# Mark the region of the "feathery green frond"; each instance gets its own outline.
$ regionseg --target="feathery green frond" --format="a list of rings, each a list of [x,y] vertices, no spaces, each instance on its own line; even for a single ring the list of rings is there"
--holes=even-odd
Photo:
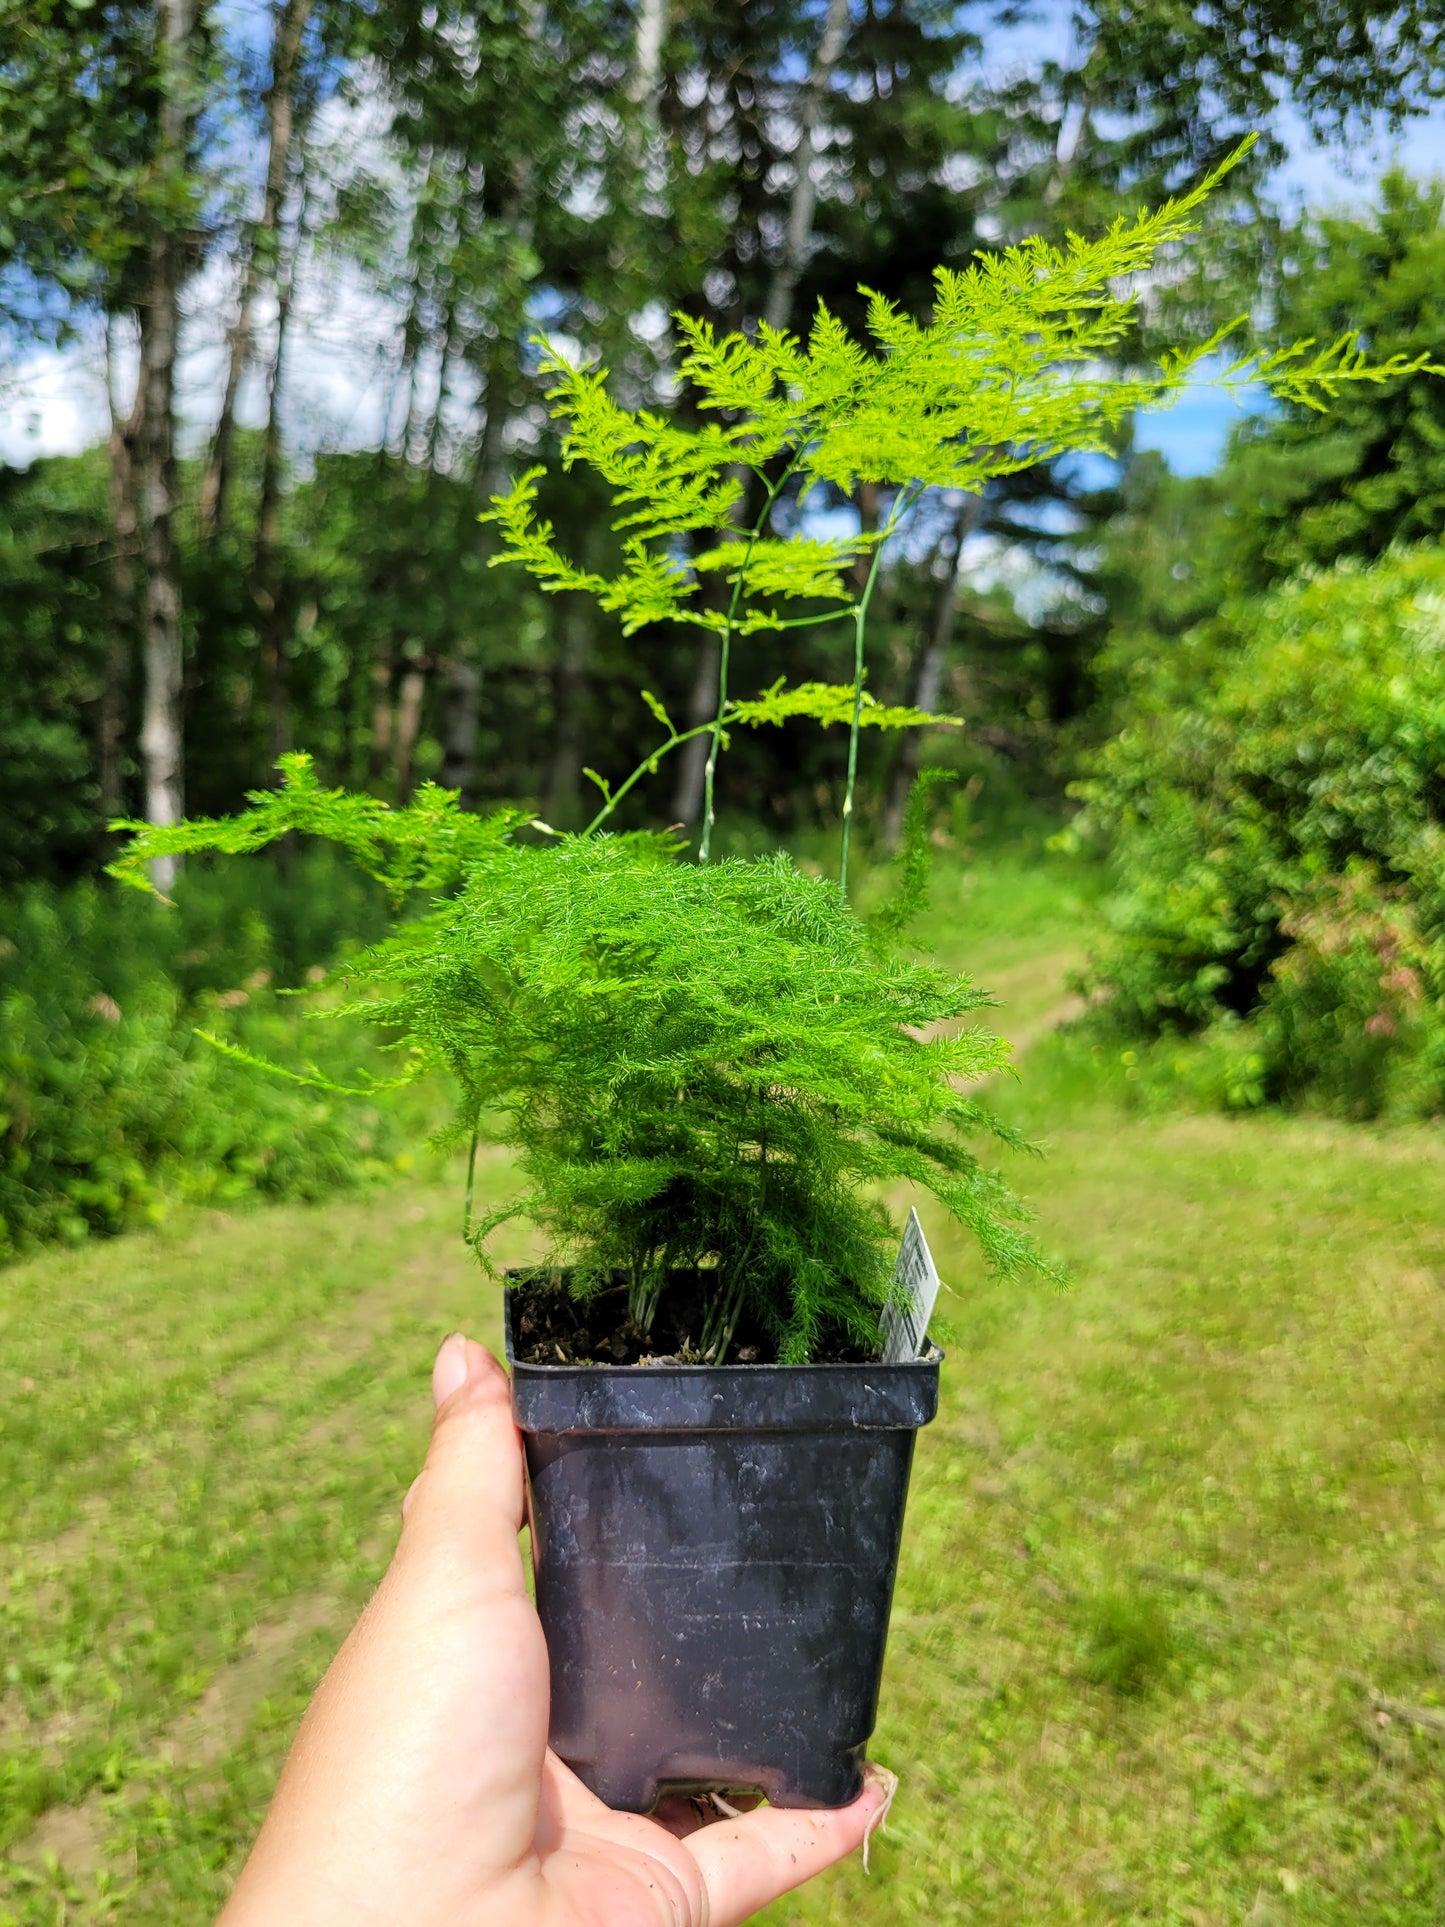
[[[951,771],[931,767],[920,770],[911,785],[900,827],[899,845],[895,862],[899,883],[891,898],[871,917],[872,928],[886,937],[902,930],[927,908],[932,867],[932,850],[928,836],[928,810],[935,793],[957,780]]]
[[[876,538],[858,536],[824,540],[799,536],[788,540],[756,539],[750,545],[736,538],[696,553],[690,566],[700,574],[719,573],[731,584],[741,581],[749,593],[757,595],[847,600],[849,593],[844,574]]]
[[[462,809],[456,794],[427,783],[405,809],[394,809],[378,799],[320,786],[308,754],[294,753],[280,758],[281,787],[249,794],[247,811],[224,819],[196,819],[169,826],[120,819],[110,828],[128,833],[129,841],[109,869],[121,882],[150,891],[147,868],[156,858],[204,853],[239,854],[254,851],[293,833],[312,835],[341,846],[397,899],[413,890],[446,890],[500,847],[512,830],[526,820],[525,813],[504,811],[483,818]]]
[[[788,688],[780,679],[757,699],[729,703],[726,722],[749,726],[776,725],[798,718],[809,718],[824,726],[852,723],[856,696],[852,686],[808,683]],[[927,712],[912,707],[883,705],[865,691],[858,720],[861,726],[885,729],[961,725],[961,718]]]
[[[905,1181],[924,1185],[971,1230],[998,1272],[1055,1274],[1025,1231],[1023,1206],[980,1161],[969,1139],[1012,1136],[958,1088],[1002,1069],[1009,1047],[972,1024],[948,1037],[922,1033],[974,1013],[987,1000],[964,979],[892,956],[827,883],[801,875],[785,856],[701,867],[676,861],[657,839],[562,835],[547,843],[515,839],[516,817],[466,818],[443,791],[405,812],[319,788],[305,759],[288,759],[283,790],[259,793],[239,818],[137,834],[118,867],[130,875],[161,849],[247,851],[295,828],[331,837],[395,887],[421,880],[451,892],[346,965],[355,999],[327,1017],[371,1023],[404,1058],[401,1082],[439,1070],[458,1088],[457,1135],[478,1133],[515,1154],[519,1193],[467,1233],[483,1258],[491,1229],[519,1216],[539,1229],[551,1265],[572,1267],[578,1291],[623,1272],[642,1316],[669,1270],[699,1273],[698,1338],[721,1345],[729,1323],[716,1308],[744,1304],[785,1360],[806,1360],[822,1343],[876,1347],[898,1231],[875,1194]],[[850,690],[773,690],[737,718],[756,724],[791,712],[843,719]],[[326,1082],[309,1064],[281,1072],[301,1082]]]
[[[716,706],[706,770],[702,859],[710,853],[715,769],[728,721],[730,648],[733,638],[850,616],[855,625],[855,678],[844,823],[843,886],[856,776],[867,608],[881,548],[927,488],[980,492],[991,481],[1074,452],[1111,452],[1136,412],[1168,404],[1219,355],[1234,326],[1146,366],[1131,365],[1128,350],[1142,278],[1195,229],[1201,204],[1254,143],[1250,139],[1187,193],[1090,238],[1072,234],[1059,246],[1038,236],[935,274],[931,315],[918,320],[869,290],[862,340],[820,303],[805,340],[765,324],[720,337],[707,322],[679,314],[680,372],[702,421],[697,427],[622,405],[608,393],[606,369],[583,369],[543,343],[553,413],[567,424],[563,459],[589,463],[613,490],[614,529],[625,538],[625,568],[606,579],[575,569],[557,551],[549,524],[534,522],[535,477],[526,477],[493,507],[504,540],[498,561],[528,567],[544,589],[584,588],[619,619],[625,634],[662,620],[701,626],[721,636]],[[1229,389],[1259,383],[1283,398],[1322,407],[1346,382],[1384,382],[1431,365],[1397,356],[1373,365],[1349,336],[1311,354],[1312,344],[1236,359],[1216,379]],[[788,491],[803,505],[817,483],[851,496],[861,483],[875,485],[890,507],[880,530],[843,541],[820,541],[795,514],[786,533],[775,528],[774,509]],[[763,505],[750,529],[738,527],[747,471],[762,482]],[[706,594],[715,575],[732,591],[725,613]],[[862,584],[858,569],[871,548],[873,566]]]

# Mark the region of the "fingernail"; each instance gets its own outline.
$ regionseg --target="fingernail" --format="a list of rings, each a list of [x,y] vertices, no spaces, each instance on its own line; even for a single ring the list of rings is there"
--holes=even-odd
[[[469,1373],[467,1340],[464,1334],[454,1332],[444,1340],[438,1352],[433,1370],[432,1383],[434,1403],[439,1409],[467,1380]]]

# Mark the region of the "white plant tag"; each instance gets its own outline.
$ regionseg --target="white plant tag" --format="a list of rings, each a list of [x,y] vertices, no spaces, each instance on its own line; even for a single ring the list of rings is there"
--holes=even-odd
[[[890,1302],[885,1308],[881,1321],[884,1338],[882,1362],[897,1363],[921,1356],[926,1346],[928,1328],[941,1283],[916,1210],[911,1209],[894,1272],[895,1285],[901,1282],[907,1295],[902,1302]]]

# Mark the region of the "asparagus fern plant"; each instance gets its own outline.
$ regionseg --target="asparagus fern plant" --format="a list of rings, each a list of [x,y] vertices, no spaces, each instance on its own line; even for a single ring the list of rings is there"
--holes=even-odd
[[[536,511],[541,468],[528,469],[492,506],[503,542],[493,565],[522,565],[547,592],[583,591],[620,619],[625,634],[662,620],[711,632],[720,642],[699,857],[708,861],[714,823],[715,773],[730,716],[732,647],[738,637],[844,621],[852,630],[849,730],[840,884],[846,895],[860,728],[870,721],[865,685],[867,621],[885,551],[928,489],[982,491],[989,481],[1071,452],[1109,452],[1136,411],[1168,405],[1220,351],[1241,322],[1133,372],[1118,372],[1144,277],[1164,250],[1196,230],[1198,209],[1253,142],[1247,142],[1190,193],[1092,240],[1072,236],[1061,249],[1037,237],[959,270],[937,269],[932,317],[921,324],[867,289],[867,340],[859,341],[821,304],[806,341],[767,325],[719,339],[707,323],[679,313],[680,381],[690,385],[701,427],[615,400],[604,368],[583,368],[543,338],[537,341],[554,417],[566,423],[563,461],[590,465],[611,489],[623,566],[611,577],[573,564]],[[1321,407],[1343,382],[1381,382],[1425,366],[1428,357],[1371,364],[1352,335],[1235,357],[1212,378],[1230,391],[1259,383],[1278,397]],[[860,484],[874,484],[887,506],[876,528],[826,540],[807,533],[808,504],[827,495],[851,501]],[[671,730],[659,756],[699,732]],[[833,721],[838,701],[829,693],[828,711],[797,709]],[[777,527],[783,508],[793,509],[791,529]]]
[[[709,722],[682,728],[648,695],[662,737],[628,779],[609,790],[584,832],[561,837],[522,813],[468,816],[449,793],[428,787],[404,810],[321,787],[305,756],[283,759],[283,782],[235,818],[165,827],[137,825],[116,873],[143,885],[155,859],[203,851],[240,853],[297,830],[336,840],[411,906],[390,938],[344,967],[356,995],[335,1014],[368,1018],[402,1055],[401,1078],[446,1070],[460,1094],[456,1131],[512,1150],[523,1188],[498,1212],[467,1223],[479,1256],[505,1217],[529,1217],[580,1295],[622,1273],[635,1328],[647,1332],[669,1272],[698,1278],[694,1344],[721,1360],[744,1312],[788,1362],[809,1358],[824,1340],[876,1344],[894,1234],[878,1193],[904,1181],[923,1186],[972,1231],[997,1272],[1056,1274],[1023,1228],[1023,1208],[970,1145],[1012,1136],[968,1091],[1007,1063],[1007,1046],[977,1026],[939,1033],[985,1001],[968,981],[900,955],[894,936],[922,894],[922,809],[911,812],[902,894],[889,915],[865,924],[847,904],[847,864],[860,730],[940,720],[873,702],[865,686],[867,619],[884,555],[926,489],[982,489],[991,478],[1068,451],[1107,448],[1132,412],[1172,398],[1225,336],[1132,373],[1110,373],[1134,317],[1133,278],[1187,232],[1217,173],[1193,193],[1094,241],[1034,242],[938,275],[932,318],[917,323],[873,295],[863,343],[821,308],[806,342],[767,327],[718,340],[704,324],[678,318],[703,426],[619,406],[604,375],[544,348],[554,410],[568,422],[565,459],[591,463],[612,488],[623,565],[610,577],[574,566],[536,512],[538,470],[493,500],[503,563],[527,567],[545,589],[590,592],[631,631],[660,619],[712,632],[720,643],[717,700]],[[841,890],[800,874],[785,857],[710,864],[716,765],[732,731],[800,716],[850,729]],[[736,696],[728,680],[734,640],[842,618],[852,624],[851,677]],[[616,834],[615,811],[666,754],[700,733],[708,736],[705,817],[696,865],[664,834]],[[1417,364],[1369,365],[1348,337],[1233,362],[1220,379],[1318,402],[1344,381],[1383,380]],[[867,481],[888,504],[879,528],[828,541],[808,532],[807,503],[818,488],[849,496]]]

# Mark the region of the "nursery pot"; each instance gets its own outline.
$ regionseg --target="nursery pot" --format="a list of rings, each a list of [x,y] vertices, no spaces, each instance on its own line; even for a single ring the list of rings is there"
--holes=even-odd
[[[506,1326],[515,1418],[526,1439],[537,1603],[550,1654],[552,1748],[612,1808],[647,1813],[664,1790],[755,1786],[780,1807],[832,1807],[849,1803],[862,1789],[863,1755],[875,1718],[915,1434],[937,1411],[939,1351],[899,1364],[681,1366],[534,1364],[515,1359],[510,1290]]]

